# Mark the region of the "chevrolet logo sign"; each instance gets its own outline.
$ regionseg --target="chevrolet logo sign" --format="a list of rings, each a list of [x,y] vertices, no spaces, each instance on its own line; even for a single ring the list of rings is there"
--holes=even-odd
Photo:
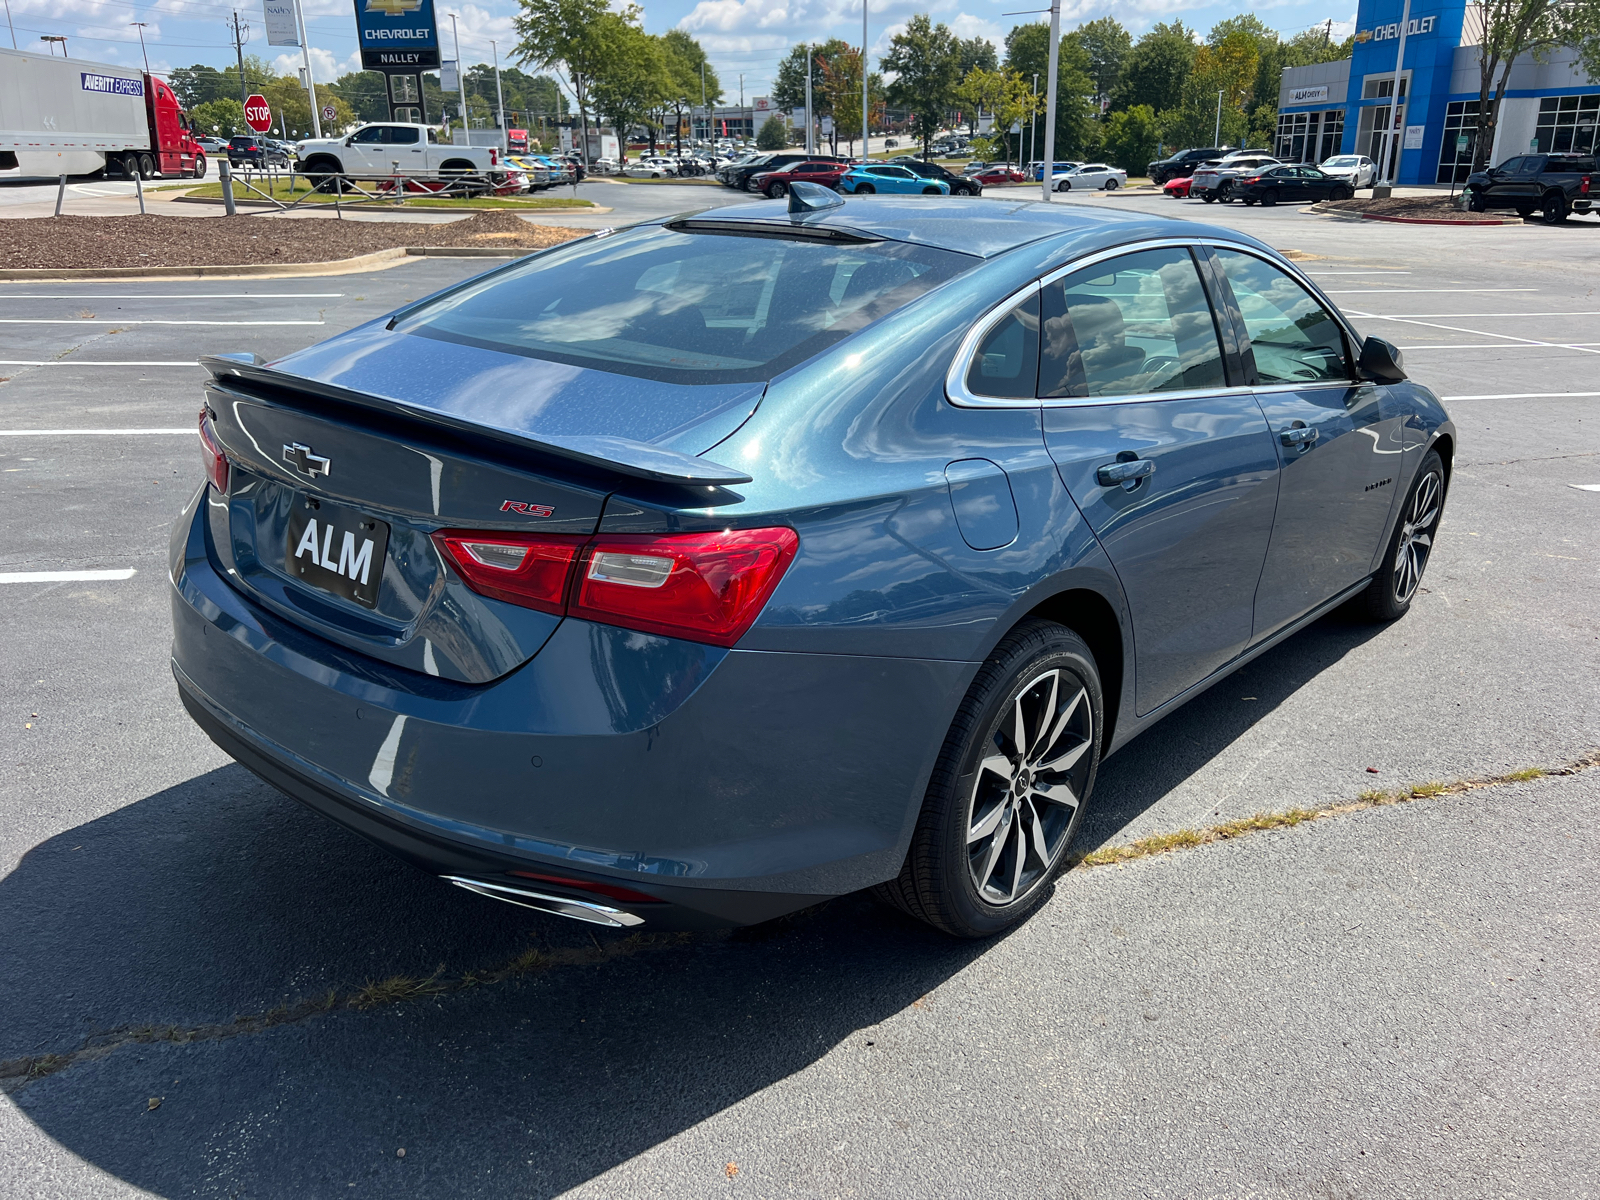
[[[297,443],[283,445],[282,451],[283,460],[300,473],[313,477],[319,474],[326,476],[331,475],[331,459],[315,455],[308,446]]]
[[[410,12],[417,12],[422,7],[422,0],[366,0],[365,13],[381,13],[393,17],[398,17]]]
[[[1354,36],[1355,43],[1365,43],[1373,40],[1373,34],[1371,30],[1360,30]],[[368,0],[369,9],[376,3],[383,2],[385,0]],[[403,0],[390,0],[390,2],[403,2]]]

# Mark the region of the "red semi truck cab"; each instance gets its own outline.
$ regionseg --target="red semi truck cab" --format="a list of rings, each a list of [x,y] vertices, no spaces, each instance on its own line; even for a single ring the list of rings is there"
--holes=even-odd
[[[154,76],[145,74],[146,106],[151,136],[151,153],[161,174],[167,177],[195,174],[195,165],[203,156],[188,121],[174,92],[165,82]]]

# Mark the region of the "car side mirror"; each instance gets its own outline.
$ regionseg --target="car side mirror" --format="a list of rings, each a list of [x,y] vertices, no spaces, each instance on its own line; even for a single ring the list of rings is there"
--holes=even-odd
[[[1362,344],[1358,364],[1360,375],[1364,378],[1381,383],[1397,383],[1407,379],[1403,366],[1403,356],[1398,347],[1382,339],[1368,336]]]

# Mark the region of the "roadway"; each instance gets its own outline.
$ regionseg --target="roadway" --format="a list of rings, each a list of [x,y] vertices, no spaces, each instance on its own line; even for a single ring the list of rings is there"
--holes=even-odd
[[[412,871],[285,799],[220,754],[181,711],[169,673],[165,544],[173,515],[198,482],[199,352],[251,350],[269,357],[328,336],[482,269],[482,262],[422,259],[371,276],[0,287],[0,691],[6,696],[0,762],[0,1062],[57,1053],[66,1064],[0,1098],[0,1196],[1190,1196],[1597,1195],[1600,1082],[1597,771],[1417,800],[1118,866],[1075,869],[1032,922],[992,944],[953,944],[859,897],[736,935],[634,940],[479,900]],[[1125,196],[1072,200],[1224,221],[1289,249],[1361,326],[1405,347],[1408,370],[1445,397],[1462,433],[1447,515],[1423,591],[1408,618],[1381,630],[1331,616],[1219,685],[1106,763],[1081,844],[1085,850],[1269,810],[1349,801],[1363,790],[1561,765],[1600,748],[1600,640],[1596,595],[1600,452],[1593,275],[1600,221],[1470,230],[1338,222],[1285,208],[1261,211]],[[737,196],[704,188],[588,184],[627,195],[640,216]],[[304,1001],[396,977],[389,1000],[313,1014]],[[529,948],[542,957],[525,972],[504,970]]]

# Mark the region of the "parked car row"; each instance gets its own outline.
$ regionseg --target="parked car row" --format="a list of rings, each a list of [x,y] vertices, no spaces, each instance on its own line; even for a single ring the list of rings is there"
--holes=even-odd
[[[1176,199],[1196,198],[1206,203],[1229,202],[1237,198],[1246,205],[1351,199],[1357,186],[1370,184],[1375,169],[1371,159],[1353,155],[1331,157],[1322,167],[1284,162],[1260,151],[1235,151],[1197,163],[1188,175],[1170,175],[1172,168],[1194,162],[1187,157],[1200,152],[1187,150],[1168,160],[1150,164],[1152,178],[1162,183],[1164,193]]]

